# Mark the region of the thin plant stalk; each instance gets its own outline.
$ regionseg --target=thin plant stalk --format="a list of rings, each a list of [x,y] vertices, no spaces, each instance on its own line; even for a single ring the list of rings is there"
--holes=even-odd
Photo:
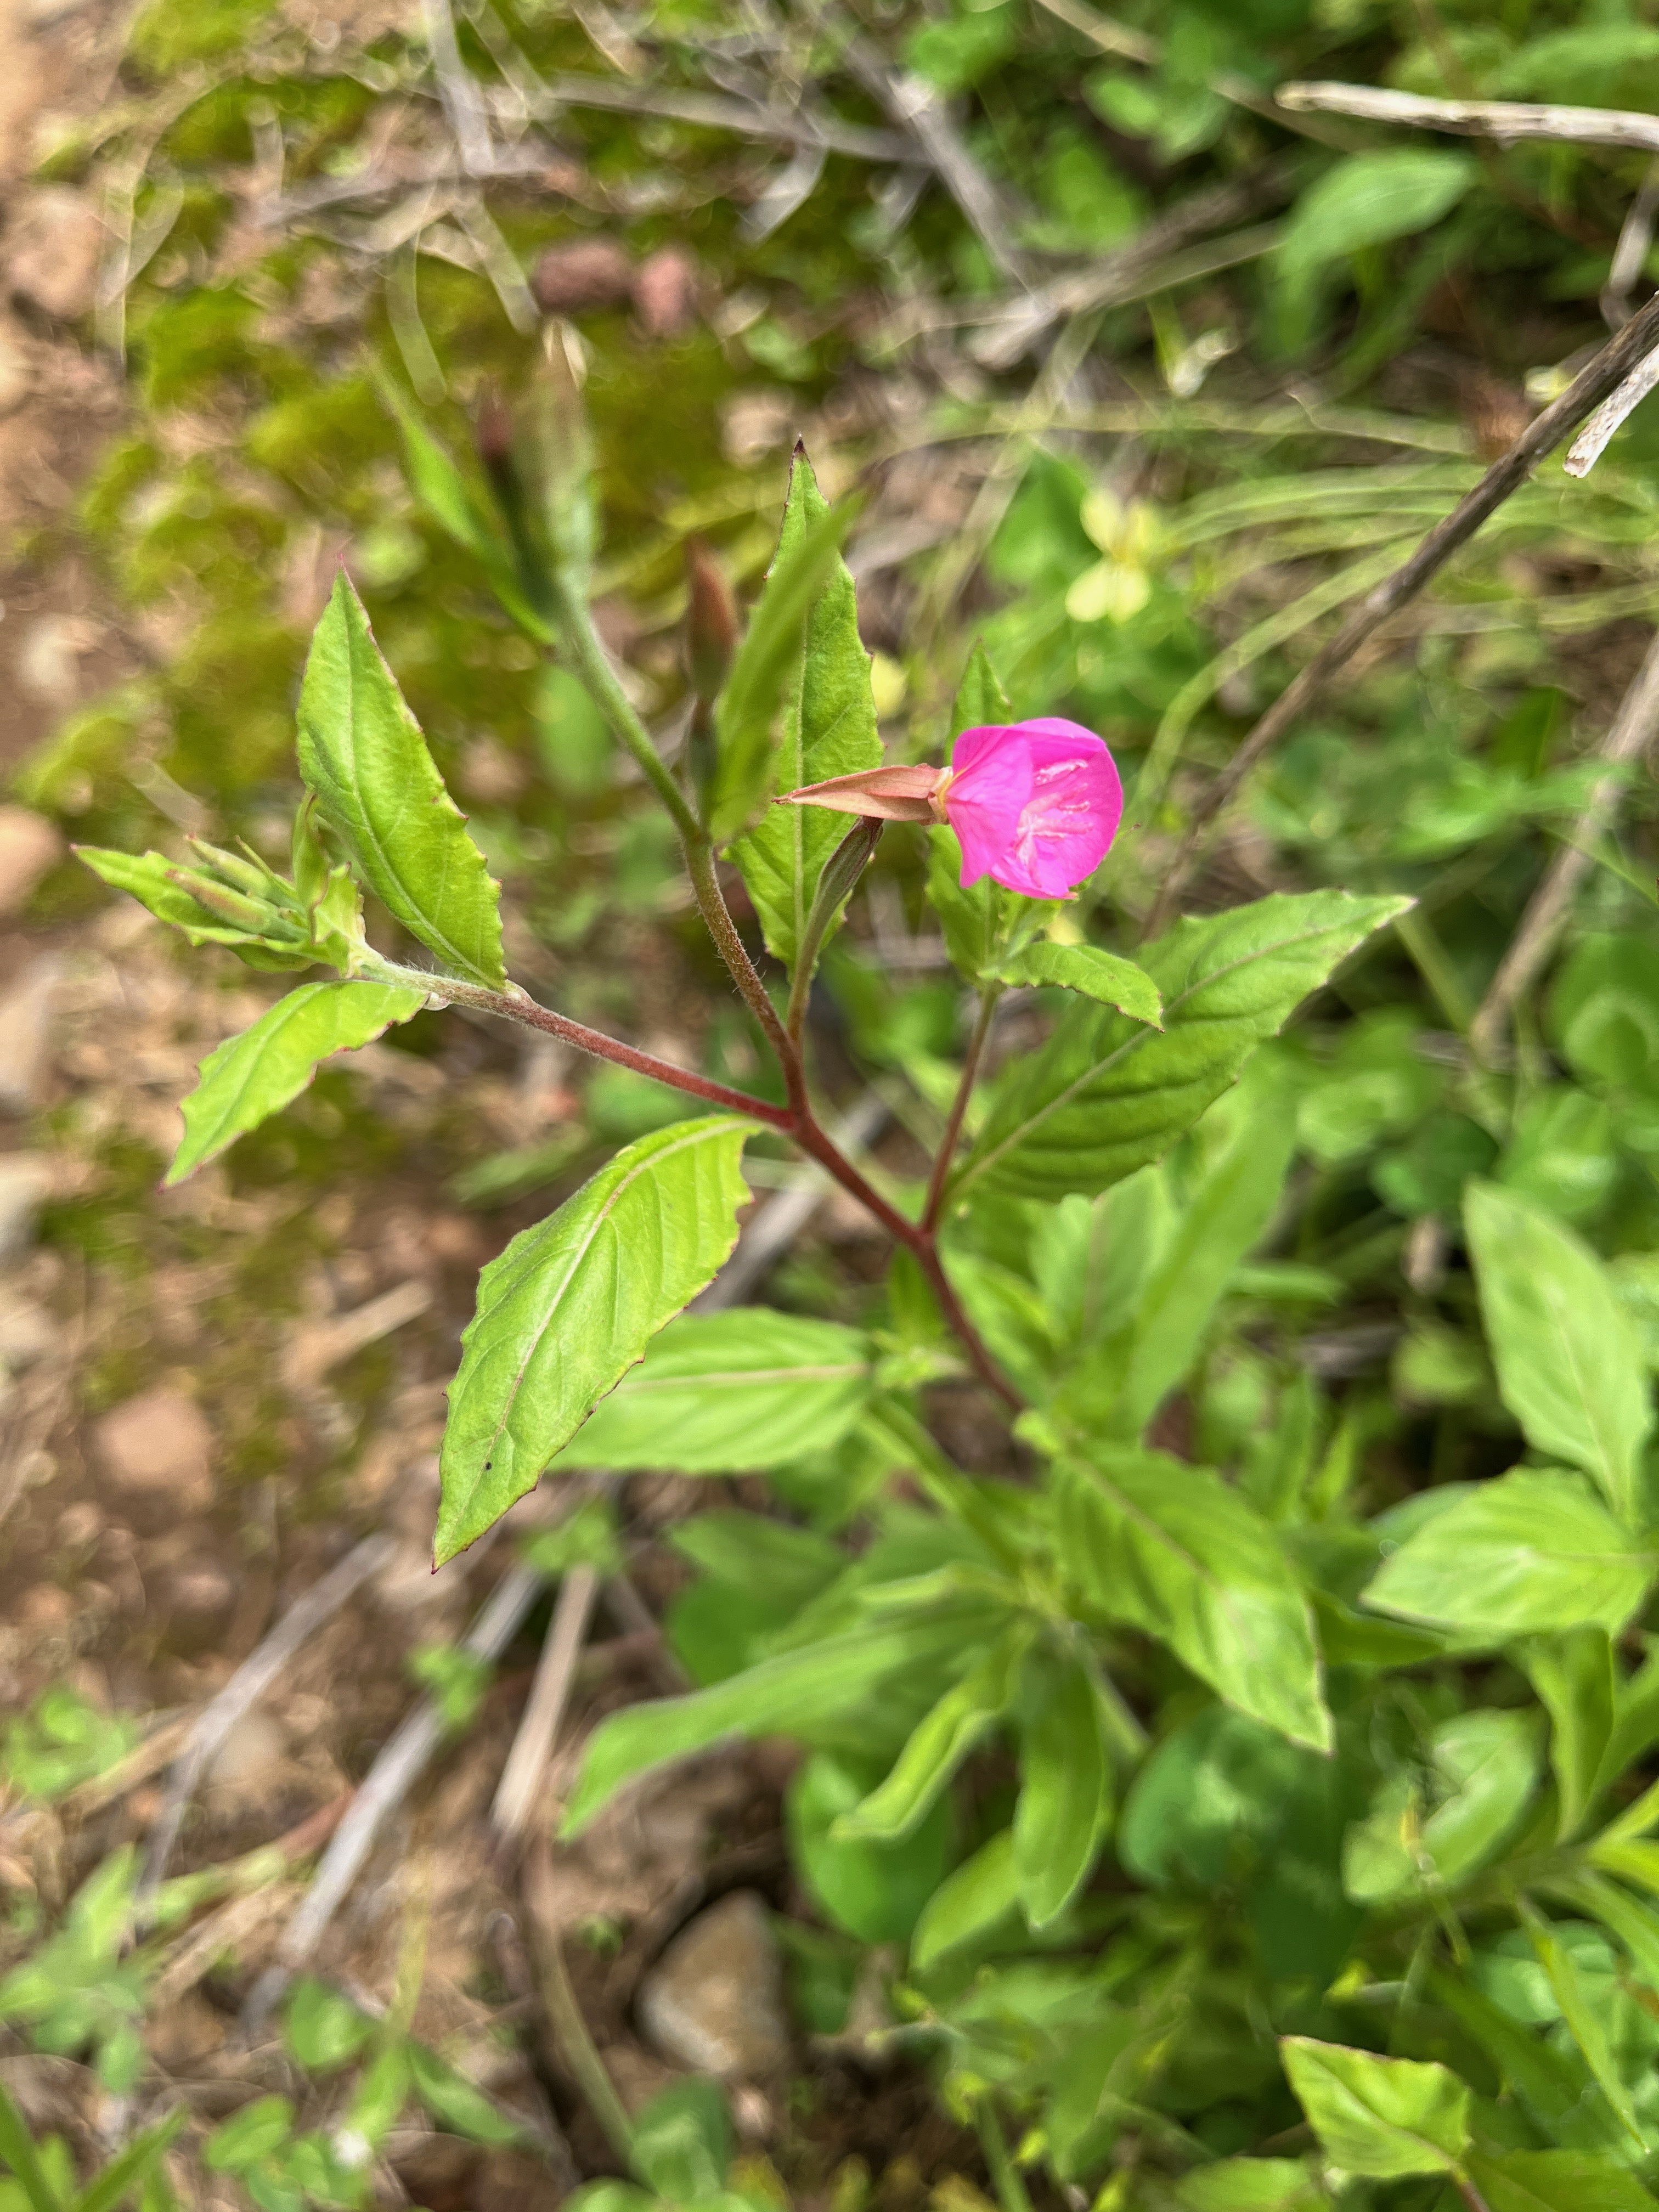
[[[963,1067],[942,1139],[934,1160],[922,1214],[922,1229],[930,1235],[936,1232],[945,1200],[948,1176],[983,1054],[1004,987],[992,982],[982,987],[978,1011],[967,1048]]]

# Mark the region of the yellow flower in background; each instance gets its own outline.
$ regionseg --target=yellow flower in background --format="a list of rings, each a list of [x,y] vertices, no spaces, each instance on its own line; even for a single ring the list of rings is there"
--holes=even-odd
[[[1066,597],[1066,611],[1074,622],[1128,621],[1147,604],[1153,588],[1151,570],[1161,535],[1156,510],[1145,501],[1123,501],[1109,491],[1097,487],[1084,495],[1079,515],[1084,529],[1103,557],[1074,580]]]

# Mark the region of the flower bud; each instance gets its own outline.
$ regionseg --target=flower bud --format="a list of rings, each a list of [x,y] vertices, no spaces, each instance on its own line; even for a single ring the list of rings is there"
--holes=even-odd
[[[737,604],[727,579],[712,551],[702,539],[688,538],[685,548],[689,595],[685,631],[688,671],[695,696],[702,706],[712,705],[723,684],[736,648],[739,626]]]

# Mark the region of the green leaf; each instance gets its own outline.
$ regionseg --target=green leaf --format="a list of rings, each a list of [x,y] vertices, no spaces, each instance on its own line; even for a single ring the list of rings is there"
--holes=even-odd
[[[1522,1900],[1519,1911],[1573,2039],[1591,2073],[1626,2132],[1640,2149],[1648,2148],[1629,2088],[1619,2069],[1604,2024],[1571,1954],[1548,1923]]]
[[[1522,1663],[1551,1720],[1550,1759],[1558,1789],[1558,1840],[1567,1840],[1583,1826],[1595,1797],[1613,1729],[1619,1690],[1612,1644],[1605,1628],[1587,1626],[1540,1644],[1522,1655]]]
[[[1592,1915],[1626,1948],[1638,1974],[1650,1990],[1659,1994],[1659,1917],[1651,1908],[1599,1874],[1587,1872],[1549,1882],[1551,1894]]]
[[[965,1758],[991,1729],[1006,1709],[1030,1632],[1022,1624],[1008,1632],[961,1680],[948,1689],[913,1731],[885,1779],[850,1810],[838,1817],[832,1832],[836,1840],[901,1841],[921,1824]]]
[[[294,1099],[308,1085],[319,1063],[339,1051],[362,1047],[420,1011],[427,995],[419,988],[361,981],[316,981],[300,985],[270,1007],[249,1030],[218,1046],[201,1064],[197,1086],[180,1104],[185,1133],[165,1181],[172,1188]]]
[[[1504,1401],[1537,1451],[1584,1469],[1626,1522],[1638,1518],[1640,1457],[1653,1420],[1644,1362],[1626,1310],[1602,1263],[1583,1242],[1539,1206],[1510,1190],[1479,1182],[1468,1187],[1465,1217],[1486,1331]]]
[[[1164,1643],[1228,1705],[1318,1750],[1330,1747],[1332,1722],[1324,1705],[1311,1614],[1273,1528],[1215,1474],[1155,1452],[1101,1443],[1084,1457],[1061,1463],[1057,1487],[1060,1557],[1070,1566],[1088,1605],[1104,1617],[1135,1626]]]
[[[181,864],[152,850],[139,855],[105,848],[76,846],[76,856],[113,889],[128,893],[155,917],[181,931],[193,945],[213,944],[236,946],[248,941],[254,932],[226,921],[215,921],[205,908],[174,878],[181,872]]]
[[[634,2122],[633,2162],[637,2172],[662,2198],[680,2205],[710,2197],[721,2190],[734,2151],[733,2130],[725,2096],[714,2081],[694,2078],[674,2082],[642,2106]]]
[[[202,2150],[205,2162],[214,2172],[243,2172],[288,2142],[292,2132],[295,2115],[293,2105],[283,2096],[273,2094],[260,2098],[240,2108],[209,2136]]]
[[[793,689],[794,712],[799,715],[805,687],[823,680],[806,656],[807,623],[847,573],[839,556],[841,545],[856,514],[845,505],[819,512],[798,531],[790,531],[788,507],[778,551],[721,691],[715,712],[716,755],[709,798],[708,828],[716,842],[724,844],[746,829],[775,788],[779,709]],[[856,670],[849,659],[834,671],[856,702],[860,686],[869,688],[868,661],[860,647]]]
[[[978,1182],[1018,1195],[1052,1200],[1071,1190],[1100,1192],[1164,1153],[1236,1078],[1252,1051],[1370,935],[1407,908],[1408,901],[1324,891],[1294,896],[1277,895],[1219,916],[1184,920],[1141,957],[1163,998],[1164,1026],[1160,1031],[1087,1004],[1067,1009],[1042,1050],[1020,1062],[1000,1086],[979,1139],[954,1188],[958,1193]]]
[[[1468,2173],[1490,2212],[1652,2212],[1656,2199],[1632,2173],[1606,2159],[1580,2150],[1510,2151],[1491,2155],[1471,2151],[1466,2161]]]
[[[908,1686],[958,1657],[967,1626],[961,1610],[941,1617],[919,1615],[861,1625],[856,1630],[769,1657],[741,1674],[688,1696],[629,1706],[603,1720],[590,1741],[580,1778],[566,1814],[563,1834],[578,1833],[623,1784],[659,1765],[696,1753],[731,1735],[809,1735],[821,1724],[855,1711],[877,1692],[900,1681]]]
[[[189,2112],[182,2106],[137,2136],[118,2153],[76,2200],[73,2212],[115,2212],[158,2168],[161,2160],[188,2123]]]
[[[967,890],[960,883],[963,862],[959,841],[950,828],[939,824],[930,830],[926,896],[939,917],[951,960],[964,976],[975,982],[988,975],[997,961],[1018,899],[985,875]],[[952,741],[970,728],[1010,726],[1014,711],[981,641],[975,641],[951,711]]]
[[[1112,1775],[1101,1728],[1098,1697],[1089,1673],[1077,1659],[1044,1652],[1030,1661],[1019,1753],[1020,1785],[1012,1827],[1012,1849],[1020,1900],[1033,1930],[1045,1929],[1067,1908],[1091,1872],[1109,1821],[1112,1807]]]
[[[313,1976],[303,1976],[296,1983],[289,2002],[283,2029],[284,2040],[293,2056],[309,2073],[325,2073],[338,2068],[362,2051],[375,2034],[375,2023],[345,1997]]]
[[[1358,1902],[1371,1904],[1423,1893],[1427,1886],[1457,1884],[1490,1859],[1512,1833],[1531,1797],[1540,1771],[1538,1733],[1530,1712],[1480,1711],[1455,1715],[1435,1729],[1429,1742],[1430,1777],[1439,1801],[1425,1817],[1419,1785],[1409,1771],[1386,1777],[1364,1820],[1351,1824],[1343,1839],[1342,1869],[1345,1893]]]
[[[0,2082],[0,2156],[18,2179],[33,2212],[66,2212],[66,2207],[53,2189],[41,2163],[30,2127],[3,2085]]]
[[[724,1115],[673,1123],[631,1144],[546,1220],[520,1233],[481,1274],[476,1314],[465,1334],[441,1457],[441,1498],[435,1549],[439,1565],[465,1548],[532,1487],[598,1401],[642,1355],[650,1339],[712,1279],[736,1243],[738,1207],[748,1198],[739,1164],[750,1124]]]
[[[375,641],[356,592],[343,568],[313,637],[300,696],[297,741],[301,772],[369,884],[392,915],[455,974],[495,989],[506,983],[496,886],[441,778],[421,733]]]
[[[914,1972],[921,1972],[953,1951],[981,1940],[1015,1911],[1019,1902],[1020,1880],[1015,1863],[1012,1830],[1000,1831],[945,1879],[929,1899],[915,1927],[909,1960]]]
[[[1474,159],[1461,153],[1401,147],[1353,154],[1337,162],[1299,198],[1276,252],[1278,267],[1287,283],[1301,283],[1332,262],[1367,246],[1420,232],[1441,220],[1464,194],[1478,173]]]
[[[1236,1269],[1260,1240],[1279,1205],[1295,1142],[1295,1120],[1284,1101],[1274,1099],[1247,1120],[1204,1176],[1154,1272],[1139,1293],[1131,1319],[1093,1352],[1062,1396],[1060,1407],[1103,1427],[1109,1436],[1128,1440],[1139,1435],[1196,1358],[1206,1330]]]
[[[808,619],[799,682],[786,705],[776,767],[777,788],[790,789],[878,765],[883,757],[870,679],[870,663],[859,636],[855,589],[845,565],[837,562]],[[818,807],[778,806],[770,810],[732,851],[760,919],[768,949],[787,967],[793,969],[824,865],[848,833],[847,817]],[[781,560],[828,511],[808,462],[799,453],[793,464],[780,545]]]
[[[1298,2161],[1242,2156],[1224,2159],[1194,2169],[1172,2185],[1168,2202],[1172,2212],[1323,2212],[1330,2201],[1306,2166]]]
[[[642,1365],[600,1405],[561,1460],[563,1465],[614,1469],[651,1468],[692,1474],[781,1467],[837,1444],[866,1408],[874,1383],[869,1340],[854,1329],[762,1308],[744,1308],[710,1316],[687,1316],[669,1324],[653,1345]]]
[[[1364,1593],[1365,1603],[1379,1610],[1493,1638],[1596,1625],[1616,1635],[1641,1604],[1656,1564],[1595,1498],[1582,1478],[1562,1471],[1521,1469],[1480,1485],[1428,1521],[1386,1559]]]
[[[796,1527],[764,1514],[716,1509],[700,1512],[677,1525],[668,1534],[673,1548],[715,1581],[732,1589],[763,1595],[791,1614],[810,1601],[847,1565],[846,1555],[834,1540],[811,1529]]]
[[[524,2142],[526,2130],[495,2105],[484,2091],[425,2045],[411,2039],[404,2047],[415,2093],[434,2118],[447,2130],[487,2146],[507,2148]]]
[[[835,1923],[865,1943],[903,1942],[949,1866],[952,1822],[951,1804],[938,1798],[909,1833],[891,1839],[844,1836],[842,1824],[867,1795],[874,1772],[864,1764],[821,1751],[805,1762],[791,1783],[784,1808],[793,1859],[818,1904]]]
[[[1455,2170],[1469,2142],[1469,2088],[1444,2065],[1383,2057],[1366,2051],[1324,2043],[1303,2036],[1285,2036],[1279,2045],[1286,2075],[1319,2139],[1334,2164],[1351,2173],[1382,2179]]]
[[[1156,983],[1133,962],[1091,945],[1063,945],[1040,939],[1001,964],[997,970],[1000,979],[1011,984],[1066,988],[1114,1008],[1127,1018],[1162,1029],[1162,1003]]]

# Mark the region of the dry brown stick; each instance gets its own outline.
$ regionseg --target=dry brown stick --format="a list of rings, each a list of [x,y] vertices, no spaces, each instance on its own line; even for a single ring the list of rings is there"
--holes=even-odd
[[[1331,112],[1511,143],[1527,138],[1659,152],[1659,116],[1638,112],[1536,103],[1446,100],[1325,81],[1282,84],[1274,94],[1279,106],[1289,110]]]
[[[566,1708],[577,1662],[599,1590],[599,1575],[591,1565],[576,1565],[564,1574],[530,1696],[501,1775],[491,1809],[491,1824],[501,1844],[511,1848],[520,1839],[533,1810]]]
[[[1567,920],[1572,901],[1595,861],[1591,846],[1612,823],[1624,785],[1624,776],[1615,771],[1600,778],[1566,842],[1552,860],[1529,902],[1518,929],[1471,1024],[1468,1041],[1477,1058],[1490,1062],[1496,1055],[1500,1033],[1519,1000],[1539,974]],[[1659,728],[1659,636],[1656,633],[1596,755],[1612,771],[1619,770],[1638,758]]]
[[[362,1540],[331,1571],[298,1599],[201,1714],[173,1769],[162,1807],[152,1830],[144,1868],[136,1894],[141,1918],[163,1878],[188,1802],[204,1771],[242,1717],[267,1690],[295,1653],[391,1555],[392,1539],[380,1534]]]
[[[1389,617],[1413,598],[1519,487],[1549,453],[1617,389],[1632,370],[1659,345],[1659,296],[1635,314],[1578,375],[1566,392],[1545,410],[1445,520],[1431,530],[1403,566],[1365,594],[1326,647],[1302,670],[1256,723],[1200,801],[1149,914],[1144,935],[1156,936],[1171,914],[1189,868],[1215,817],[1227,805],[1253,768],[1330,679]]]

